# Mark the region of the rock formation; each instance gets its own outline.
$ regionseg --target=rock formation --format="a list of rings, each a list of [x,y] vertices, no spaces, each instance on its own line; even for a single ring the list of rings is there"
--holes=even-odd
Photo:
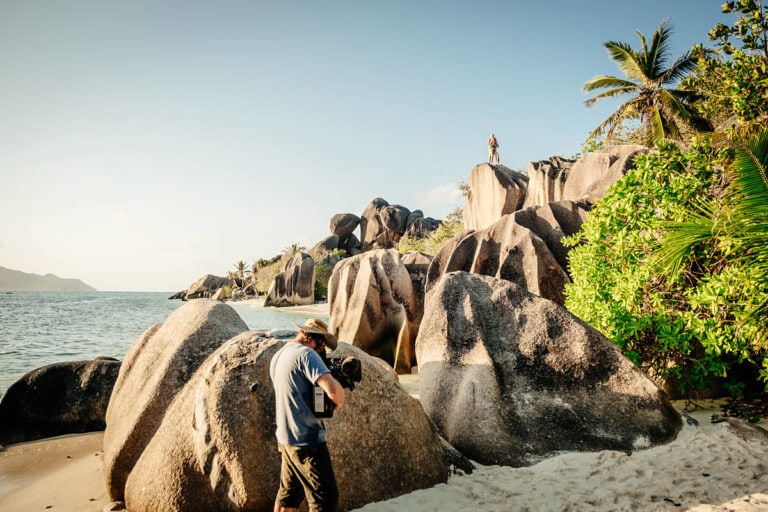
[[[417,315],[417,324],[420,324],[424,309],[424,299],[426,287],[428,269],[433,257],[420,252],[412,251],[405,254],[401,255],[401,260],[409,274],[411,280],[413,291],[413,300],[414,306],[413,308]]]
[[[609,187],[624,176],[628,170],[635,168],[634,158],[640,154],[647,153],[649,149],[641,145],[623,145],[619,146],[612,146],[586,155],[573,164],[563,189],[564,199],[569,199],[575,201],[585,201],[593,204],[604,196]]]
[[[175,310],[163,324],[156,324],[147,329],[126,354],[107,409],[104,439],[104,471],[109,496],[115,500],[122,500],[125,483],[139,457],[158,429],[168,406],[204,360],[225,341],[249,328],[230,306],[210,299],[202,299],[189,302]]]
[[[124,486],[109,493],[114,497],[124,495],[126,508],[134,512],[165,510],[271,510],[278,484],[280,461],[274,436],[274,397],[268,371],[270,359],[283,343],[256,332],[244,332],[233,337],[208,354],[204,362],[192,364],[194,371],[184,371],[183,382],[172,382],[173,400],[167,400],[164,393],[136,392],[128,388],[117,389],[112,399],[124,403],[137,399],[142,409],[152,408],[153,414],[129,414],[124,420],[136,430],[147,433],[144,443],[122,444],[105,441],[105,469],[112,487],[119,483],[114,479],[111,461],[127,458],[122,452],[128,450],[135,463],[125,466]],[[348,396],[344,409],[328,421],[329,445],[340,490],[340,512],[445,482],[457,453],[445,444],[417,401],[404,391],[390,373],[373,358],[342,341],[332,355],[336,357],[355,356],[361,360],[363,379]],[[189,359],[183,338],[206,339],[215,331],[208,324],[231,323],[231,313],[223,310],[229,306],[220,305],[216,308],[197,312],[205,318],[187,317],[187,322],[198,327],[197,333],[180,333],[182,338],[165,340],[176,353],[175,360]],[[149,343],[142,338],[132,348],[136,364],[126,365],[120,377],[135,383],[148,377],[143,360],[157,358]],[[162,327],[182,328],[178,320],[169,319]],[[117,428],[121,416],[114,415],[107,428]],[[159,404],[142,404],[144,398],[160,400]],[[136,424],[135,417],[148,425]]]
[[[307,253],[301,252],[286,260],[281,273],[275,276],[267,294],[264,305],[280,307],[313,304],[315,287],[315,266],[313,258]]]
[[[425,313],[416,344],[420,378],[420,399],[427,413],[447,440],[467,457],[480,463],[525,466],[561,451],[634,450],[669,441],[681,427],[681,420],[658,387],[643,375],[609,340],[553,302],[538,297],[507,281],[456,271],[443,276],[427,295]]]
[[[339,239],[338,235],[330,235],[315,244],[309,252],[313,255],[317,255],[324,252],[331,252],[339,248]]]
[[[503,165],[482,163],[476,166],[470,171],[469,180],[469,191],[467,195],[463,212],[465,228],[478,230],[488,227],[504,215],[512,213],[520,209],[523,205],[528,185],[528,179],[525,175],[511,170]]]
[[[506,215],[486,229],[464,231],[447,242],[433,259],[428,269],[426,287],[427,292],[438,282],[443,274],[455,271],[463,271],[500,278],[516,283],[531,292],[559,303],[564,304],[564,286],[569,280],[565,267],[565,249],[560,242],[562,236],[578,228],[581,208],[573,203],[558,203],[551,207],[533,208]],[[565,229],[558,223],[558,216],[567,224]]]
[[[590,153],[576,161],[555,156],[543,161],[531,162],[525,174],[518,173],[503,166],[483,163],[478,165],[470,172],[468,184],[470,189],[465,203],[464,212],[465,228],[478,230],[488,227],[504,215],[526,208],[546,205],[551,202],[573,201],[593,204],[604,195],[609,187],[634,167],[633,158],[649,150],[643,146],[633,145],[613,146]]]
[[[347,255],[352,255],[359,254],[360,250],[360,240],[355,236],[354,232],[361,223],[360,217],[351,213],[335,214],[331,219],[329,227],[331,235],[338,237],[338,243],[335,248],[345,251]]]
[[[512,214],[515,223],[530,230],[542,239],[562,268],[567,272],[567,256],[568,250],[561,241],[564,236],[570,236],[578,232],[588,215],[591,205],[587,203],[565,200],[556,202],[550,202],[545,205],[528,207]]]
[[[360,223],[360,218],[352,213],[345,213],[343,214],[336,214],[331,219],[329,228],[332,235],[336,235],[341,239],[353,233]]]
[[[564,191],[565,184],[571,168],[574,164],[574,160],[565,159],[560,157],[555,156],[548,159],[548,160],[530,163],[526,174],[529,180],[526,197],[522,208],[540,205],[545,205],[550,202],[560,201],[566,199]]]
[[[425,238],[440,225],[440,221],[432,218],[424,218],[423,213],[419,210],[412,211],[402,205],[391,205],[385,200],[381,198],[374,198],[364,211],[360,219],[361,241],[361,252],[378,249],[387,249],[396,247],[402,237],[406,235],[416,238]]]
[[[232,280],[227,277],[223,277],[207,274],[188,287],[188,289],[182,294],[178,294],[172,298],[192,299],[203,298],[209,298],[213,296],[218,289],[228,286],[232,284]]]
[[[416,210],[407,218],[407,227],[404,236],[411,238],[420,239],[425,238],[428,236],[440,226],[441,221],[429,217],[425,218],[420,210]]]
[[[367,252],[344,260],[337,265],[329,283],[329,302],[330,322],[332,330],[341,340],[350,342],[370,354],[386,361],[400,373],[409,373],[415,364],[413,348],[421,312],[416,306],[417,302],[410,275],[401,260],[400,254],[395,250],[380,249]]]
[[[98,358],[94,360],[56,363],[33,370],[10,386],[0,401],[0,444],[10,444],[66,434],[99,431],[105,429],[105,417],[111,393],[120,369],[120,361],[110,358]]]

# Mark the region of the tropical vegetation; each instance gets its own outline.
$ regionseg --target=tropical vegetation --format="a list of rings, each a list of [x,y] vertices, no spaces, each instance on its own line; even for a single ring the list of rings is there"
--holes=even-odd
[[[584,102],[589,107],[601,99],[631,96],[619,108],[606,119],[588,136],[588,141],[606,132],[606,139],[610,142],[616,129],[629,123],[639,121],[638,142],[650,145],[668,138],[679,140],[692,131],[710,131],[712,126],[694,108],[693,103],[701,96],[694,90],[673,87],[696,67],[696,60],[688,51],[666,68],[672,27],[665,20],[655,31],[649,45],[644,35],[637,31],[642,46],[637,50],[623,42],[610,41],[603,44],[624,75],[624,78],[608,75],[598,75],[585,83],[582,88],[587,92],[603,90]]]
[[[432,256],[436,255],[445,243],[452,238],[464,228],[463,215],[463,210],[460,208],[456,208],[446,216],[437,229],[424,238],[412,238],[405,235],[399,242],[398,249],[401,253],[405,253],[413,251],[421,252]]]
[[[685,109],[707,120],[713,130],[710,134],[681,129],[647,139],[656,141],[652,151],[635,159],[635,166],[594,207],[581,232],[569,239],[571,284],[566,288],[566,307],[607,335],[644,370],[675,391],[692,397],[706,389],[724,387],[735,396],[768,392],[768,385],[768,214],[768,10],[760,0],[740,0],[723,4],[723,12],[738,16],[732,25],[719,24],[708,34],[718,49],[693,48],[682,67],[686,72],[679,89],[687,91]],[[630,71],[636,63],[647,69],[667,39],[663,23],[649,48],[641,36],[642,50],[634,53],[626,44],[610,43],[623,70]],[[640,129],[641,135],[658,134],[669,125],[662,122]],[[629,101],[622,106],[629,117],[645,103]],[[593,81],[591,85],[612,84],[614,92],[621,89],[619,81]],[[625,119],[621,111],[610,118],[612,128]],[[593,135],[607,126],[604,122]]]

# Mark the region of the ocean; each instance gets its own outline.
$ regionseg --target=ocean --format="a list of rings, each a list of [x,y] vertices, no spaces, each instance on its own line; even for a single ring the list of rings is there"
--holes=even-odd
[[[168,315],[185,302],[167,299],[171,293],[143,292],[19,292],[0,292],[0,396],[16,381],[29,371],[52,363],[92,359],[99,356],[107,356],[122,359],[129,348],[150,325],[164,322]],[[301,324],[311,315],[307,313],[260,307],[251,302],[230,303],[251,330],[270,329],[295,329],[293,322]]]

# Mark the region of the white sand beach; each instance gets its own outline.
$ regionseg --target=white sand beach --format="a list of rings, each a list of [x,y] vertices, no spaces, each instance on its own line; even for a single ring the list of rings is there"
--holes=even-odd
[[[327,317],[329,314],[329,304],[327,303],[318,303],[306,305],[281,307],[279,309],[284,311],[315,315]],[[233,301],[226,301],[226,303],[251,307],[263,307],[265,300],[262,296],[255,298]]]
[[[699,424],[686,423],[677,438],[668,444],[628,454],[622,452],[564,453],[527,468],[480,466],[472,475],[453,475],[447,483],[360,508],[359,512],[382,512],[496,510],[519,511],[656,511],[689,510],[699,512],[730,511],[751,512],[768,511],[768,433],[760,427],[739,422],[711,422],[712,415],[720,412],[716,402],[702,401],[702,407],[689,415]],[[60,437],[10,446],[0,452],[0,510],[11,512],[46,510],[62,512],[97,512],[109,505],[104,487],[101,461],[102,433]],[[416,379],[409,377],[402,380],[405,388],[413,392]],[[676,402],[676,407],[683,408],[684,402]]]

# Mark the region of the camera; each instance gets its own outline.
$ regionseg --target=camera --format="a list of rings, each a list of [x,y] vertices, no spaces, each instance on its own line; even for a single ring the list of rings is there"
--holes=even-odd
[[[349,357],[345,358],[324,358],[326,365],[330,371],[331,375],[340,383],[343,388],[354,390],[355,383],[361,382],[362,377],[361,364],[359,359],[354,357]],[[314,415],[320,418],[329,418],[333,416],[335,405],[320,386],[314,386],[312,390],[313,394],[311,402]]]

